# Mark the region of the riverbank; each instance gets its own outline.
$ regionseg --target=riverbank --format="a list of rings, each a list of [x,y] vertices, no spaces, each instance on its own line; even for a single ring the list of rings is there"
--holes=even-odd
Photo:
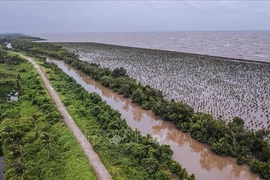
[[[264,178],[268,178],[267,170],[269,166],[266,159],[269,158],[267,154],[269,153],[268,142],[264,139],[268,132],[263,130],[262,131],[254,132],[245,129],[243,121],[241,118],[234,118],[230,123],[226,124],[225,122],[214,119],[211,115],[200,113],[194,113],[192,108],[185,104],[173,101],[171,102],[163,99],[162,93],[148,86],[142,86],[141,84],[137,84],[135,80],[128,77],[127,76],[115,77],[116,74],[122,74],[124,70],[117,68],[114,72],[109,72],[108,69],[99,67],[98,65],[76,60],[71,58],[65,58],[65,62],[81,70],[96,80],[100,81],[103,85],[112,89],[125,97],[131,97],[132,101],[141,105],[145,109],[151,109],[156,115],[160,115],[165,119],[175,124],[180,129],[189,130],[192,137],[204,143],[208,143],[210,146],[212,151],[222,156],[226,156],[230,155],[237,158],[237,163],[240,164],[246,163],[250,165],[252,172],[260,173]],[[261,161],[257,161],[258,155],[259,152]]]
[[[45,67],[47,76],[48,76],[54,87],[59,94],[65,105],[78,126],[87,136],[89,141],[92,143],[95,150],[99,155],[102,161],[114,179],[128,179],[131,177],[135,179],[174,179],[172,175],[176,175],[182,179],[195,179],[193,175],[189,176],[184,168],[176,162],[171,159],[172,152],[168,146],[159,145],[157,142],[148,135],[146,136],[142,136],[139,131],[130,129],[124,120],[120,118],[120,113],[104,103],[101,97],[95,93],[89,93],[75,81],[55,66],[45,63],[43,66]]]
[[[67,43],[69,44],[60,44],[71,52],[76,52],[80,60],[98,64],[104,68],[108,68],[112,71],[116,68],[123,67],[129,76],[144,85],[148,85],[163,92],[164,96],[168,100],[174,99],[177,102],[183,102],[192,107],[195,111],[210,114],[217,119],[221,119],[227,123],[235,117],[241,117],[245,122],[245,126],[251,130],[257,130],[270,127],[270,117],[268,112],[270,111],[268,103],[270,99],[267,95],[270,88],[267,84],[270,84],[270,74],[269,72],[270,64],[259,64],[227,61],[226,59],[217,58],[166,52],[155,50],[149,50],[90,43]]]
[[[221,157],[211,152],[210,147],[195,140],[193,140],[188,132],[181,132],[171,123],[163,120],[161,117],[154,115],[151,111],[143,110],[139,105],[134,103],[130,100],[105,87],[98,82],[90,78],[89,76],[67,64],[62,61],[58,61],[53,59],[47,58],[47,61],[55,63],[64,72],[69,76],[76,80],[83,88],[92,93],[94,92],[99,94],[104,101],[114,109],[120,112],[122,118],[126,121],[128,126],[135,130],[137,129],[144,135],[150,134],[151,136],[156,138],[160,144],[169,145],[173,152],[172,158],[186,168],[189,173],[194,173],[197,180],[202,180],[206,179],[213,180],[219,179],[221,180],[234,179],[243,180],[248,179],[252,180],[259,179],[255,174],[249,172],[248,166],[238,166],[234,158],[226,157]]]

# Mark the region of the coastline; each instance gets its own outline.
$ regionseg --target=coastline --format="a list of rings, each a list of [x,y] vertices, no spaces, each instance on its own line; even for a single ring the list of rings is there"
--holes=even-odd
[[[158,49],[146,48],[139,47],[133,46],[128,46],[112,44],[103,43],[95,42],[56,42],[44,40],[42,41],[35,41],[38,42],[45,42],[55,44],[91,44],[100,45],[111,46],[121,48],[126,48],[142,50],[151,51],[156,51],[164,53],[180,54],[184,55],[195,56],[204,57],[217,58],[221,60],[227,61],[240,62],[247,63],[266,64],[270,64],[270,57],[269,59],[269,63],[268,61],[264,61],[248,59],[235,58],[222,56],[209,55],[205,54],[194,53],[177,51],[169,50]]]
[[[98,71],[92,71],[93,68],[97,70],[97,68],[94,64],[93,67],[89,67],[92,65],[84,62],[78,61],[74,54],[68,53],[63,55],[62,51],[63,52],[66,52],[66,50],[62,49],[61,46],[55,46],[53,49],[53,45],[48,46],[49,50],[45,48],[44,50],[43,46],[41,42],[38,47],[40,46],[40,49],[46,51],[42,53],[49,54],[55,55],[53,56],[57,58],[66,59],[67,64],[71,64],[76,65],[76,68],[84,70],[86,72],[94,78],[98,79],[103,78],[101,79],[105,80],[103,76],[101,78],[100,74],[105,74]],[[244,156],[239,155],[241,153],[240,151],[237,157],[237,161],[241,164],[246,163],[250,165],[252,167],[257,164],[261,166],[257,166],[263,168],[257,169],[251,169],[252,172],[259,173],[265,177],[268,175],[263,174],[261,174],[265,172],[263,167],[268,165],[263,162],[254,160],[244,159],[242,159],[246,157]],[[161,103],[153,108],[150,106],[154,105],[146,99],[142,101],[144,102],[139,101],[139,103],[145,105],[150,105],[148,106],[144,106],[148,109],[151,108],[158,115],[162,115],[170,113],[172,108],[167,108],[163,109],[162,111],[158,111],[160,106],[166,105],[167,104],[170,106],[176,105],[178,104],[168,102],[166,101],[162,101],[162,105]],[[223,141],[222,142],[216,141],[211,141],[212,146],[214,151],[215,152],[220,155],[225,154],[223,155],[227,155],[227,148],[216,148],[219,146],[227,145],[232,143],[229,143],[230,139],[226,139],[222,139],[225,140],[225,145]],[[209,142],[209,136],[211,135],[206,136],[207,134],[205,136],[200,136],[204,130],[205,129],[198,129],[194,130],[194,129],[195,128],[191,129],[195,138],[202,142]],[[197,127],[201,127],[200,123],[204,122],[208,122],[209,121],[205,121],[197,120],[193,123],[193,122],[188,122],[185,124],[181,123],[179,124],[181,129],[181,127],[191,126],[196,128]],[[227,128],[224,127],[222,132],[221,135],[225,137],[230,137],[230,133],[226,133],[227,129]],[[166,118],[170,121],[175,121],[175,117],[173,116],[164,116],[164,118]],[[133,84],[132,80],[126,79],[126,85],[127,83],[131,85]],[[215,119],[211,119],[212,122],[209,122],[210,124],[214,124],[217,122],[213,120]],[[188,112],[188,107],[184,108],[181,108],[181,104],[179,104],[179,108],[185,110],[186,108]],[[108,77],[110,78],[116,82],[118,80],[114,78],[116,77]],[[127,95],[134,94],[133,91],[129,91]],[[200,120],[200,114],[194,116],[194,118],[199,118]],[[231,154],[230,147],[229,149],[229,154],[230,154],[235,157],[235,153]],[[155,93],[154,97],[158,98],[159,93]],[[219,126],[215,127],[214,126],[215,130],[219,131]],[[203,119],[205,118],[209,118],[208,116],[204,117],[203,113],[201,115]],[[105,71],[107,69],[101,69],[99,68],[101,72]],[[237,125],[239,124],[235,123],[231,125],[234,126],[239,126]],[[188,117],[188,113],[185,113],[187,116],[181,117],[182,118]],[[36,46],[38,44],[32,43],[32,46]],[[114,88],[114,84],[110,85],[111,84],[108,85],[113,87],[110,88]],[[121,88],[117,89],[120,93]],[[178,110],[174,108],[173,107],[173,111]],[[138,102],[135,98],[134,102]],[[37,51],[33,51],[34,54]],[[240,147],[242,147],[241,143],[240,145],[239,143]],[[223,150],[221,151],[217,151],[221,149]],[[89,73],[91,72],[95,74],[93,74]],[[140,89],[143,89],[141,86]],[[143,51],[141,52],[145,52],[147,51]],[[181,56],[177,55],[180,57],[183,57]],[[214,59],[212,59],[213,61],[214,63]],[[144,93],[145,89],[144,89],[143,93]],[[223,127],[221,123],[220,125]],[[199,138],[203,137],[203,139]],[[182,112],[180,115],[183,114]],[[240,128],[243,127],[242,125]],[[185,106],[185,104],[182,105]],[[46,45],[45,43],[44,46]],[[84,68],[87,67],[89,68]],[[177,121],[177,116],[176,119]]]

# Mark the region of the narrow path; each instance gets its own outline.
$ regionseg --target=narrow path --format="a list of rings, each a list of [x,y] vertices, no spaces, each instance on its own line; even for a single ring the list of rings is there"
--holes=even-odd
[[[111,176],[101,161],[99,157],[95,151],[93,149],[92,145],[91,145],[86,137],[80,130],[62,103],[60,98],[56,92],[53,88],[46,76],[39,66],[34,60],[29,57],[20,54],[20,56],[26,59],[31,63],[32,63],[39,74],[47,89],[50,94],[51,98],[53,99],[57,106],[59,111],[61,114],[65,123],[69,128],[72,132],[76,138],[87,158],[90,164],[92,165],[95,172],[99,180],[112,180]]]

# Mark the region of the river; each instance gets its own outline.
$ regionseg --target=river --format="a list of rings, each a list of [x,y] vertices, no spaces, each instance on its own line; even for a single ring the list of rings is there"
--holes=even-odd
[[[77,70],[61,61],[56,61],[52,59],[47,59],[48,61],[53,62],[67,74],[72,77],[89,92],[95,92],[99,94],[105,102],[114,109],[119,111],[121,113],[121,117],[126,120],[127,124],[133,129],[137,128],[144,135],[149,134],[157,138],[161,144],[169,144],[173,152],[173,159],[181,164],[191,174],[193,172],[198,180],[217,180],[215,179],[224,180],[259,180],[259,177],[249,171],[249,167],[244,165],[242,166],[237,165],[236,160],[230,157],[221,157],[213,153],[208,146],[192,139],[188,133],[183,133],[176,129],[174,125],[169,122],[162,120],[162,118],[154,115],[151,111],[142,110],[137,104],[132,103],[130,99],[126,99],[100,84],[92,79],[87,75]]]

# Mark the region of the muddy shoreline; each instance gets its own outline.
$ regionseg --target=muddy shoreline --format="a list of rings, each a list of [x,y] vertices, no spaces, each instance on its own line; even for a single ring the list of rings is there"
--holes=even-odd
[[[61,44],[71,52],[74,52],[79,55],[80,60],[98,64],[102,67],[112,70],[118,67],[122,67],[127,70],[129,77],[133,78],[140,83],[162,91],[165,96],[169,100],[173,99],[178,102],[182,101],[192,107],[195,111],[210,114],[217,119],[221,119],[228,122],[235,117],[239,117],[245,120],[245,126],[251,130],[256,130],[270,127],[270,121],[268,113],[269,109],[267,92],[270,90],[270,74],[269,72],[270,64],[261,64],[249,63],[226,61],[219,58],[210,58],[173,53],[168,53],[160,51],[150,51],[142,49],[122,48],[108,45],[85,43],[86,44],[77,43],[70,44]]]
[[[194,53],[179,51],[168,50],[158,49],[145,48],[129,46],[120,45],[103,43],[93,42],[56,42],[48,41],[44,40],[46,41],[36,41],[39,42],[47,42],[62,46],[64,44],[88,44],[99,45],[104,46],[102,45],[108,46],[122,48],[136,49],[141,50],[165,53],[175,54],[191,56],[195,56],[207,58],[209,57],[212,58],[217,58],[221,60],[228,61],[238,62],[249,63],[268,64],[270,64],[270,58],[269,61],[259,60],[245,59],[228,57],[224,56],[220,56],[204,54]]]

